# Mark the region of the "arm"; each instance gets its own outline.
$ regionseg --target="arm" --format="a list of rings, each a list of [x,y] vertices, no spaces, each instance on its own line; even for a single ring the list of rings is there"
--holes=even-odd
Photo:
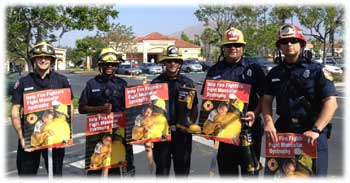
[[[275,127],[274,124],[272,116],[272,105],[273,97],[270,95],[264,95],[262,99],[262,111],[263,117],[265,124],[265,128],[264,130],[267,138],[270,138],[274,143],[278,141],[277,136],[277,132]]]
[[[102,106],[98,106],[82,105],[80,104],[78,109],[80,114],[97,113],[105,113],[107,114],[111,112],[112,110],[112,104],[108,103],[107,103]]]
[[[330,96],[323,99],[323,106],[320,114],[314,125],[318,129],[322,131],[325,128],[332,118],[338,106],[337,104],[336,97],[334,96]],[[319,137],[319,134],[310,130],[304,132],[304,135],[310,138],[312,144],[314,144],[315,140]]]
[[[17,104],[13,104],[11,110],[11,114],[12,124],[17,134],[23,149],[25,149],[25,143],[22,131],[20,116],[20,111],[21,105]]]

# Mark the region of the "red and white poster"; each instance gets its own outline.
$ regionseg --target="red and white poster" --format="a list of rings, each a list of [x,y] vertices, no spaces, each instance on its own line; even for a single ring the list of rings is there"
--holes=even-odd
[[[287,133],[278,133],[277,136],[278,142],[275,143],[271,142],[270,138],[266,138],[266,144],[265,148],[266,158],[266,165],[267,169],[266,174],[269,175],[275,175],[290,177],[307,177],[311,176],[314,172],[312,171],[313,159],[317,159],[317,143],[313,144],[309,143],[307,138],[303,134]]]
[[[239,137],[241,130],[242,125],[240,119],[240,118],[245,112],[247,108],[249,100],[250,91],[251,85],[237,82],[221,80],[206,80],[205,86],[203,92],[203,98],[199,120],[199,124],[202,128],[202,133],[199,135],[206,138],[232,144],[239,145]]]
[[[132,130],[128,131],[132,134],[127,134],[128,139],[126,140],[131,144],[140,144],[150,142],[169,141],[171,137],[169,127],[167,120],[168,100],[168,85],[165,83],[160,83],[156,84],[150,84],[140,85],[132,87],[126,88],[125,92],[127,120],[127,127]]]
[[[125,140],[125,128],[126,124],[124,112],[112,112],[108,114],[102,114],[88,115],[86,121],[86,154],[85,169],[90,170],[97,170],[109,168],[120,167],[127,167],[126,156],[126,150],[124,142]]]
[[[63,89],[52,89],[40,91],[29,93],[25,93],[23,96],[24,119],[25,119],[23,130],[24,134],[26,148],[34,150],[55,147],[64,147],[72,144],[71,117],[71,106],[72,102],[71,97],[71,91],[68,87]]]

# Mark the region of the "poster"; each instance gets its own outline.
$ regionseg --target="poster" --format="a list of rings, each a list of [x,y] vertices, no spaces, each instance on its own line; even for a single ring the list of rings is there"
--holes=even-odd
[[[235,145],[239,145],[239,136],[241,129],[241,124],[240,117],[247,109],[249,98],[251,85],[247,84],[236,82],[221,80],[207,80],[203,92],[203,97],[200,114],[199,123],[202,129],[202,133],[199,135],[209,139],[211,139]]]
[[[307,177],[313,175],[312,168],[312,159],[317,158],[317,151],[316,144],[311,144],[307,142],[307,138],[302,134],[288,133],[277,133],[278,142],[276,143],[271,142],[269,138],[267,138],[266,143],[266,170],[267,175],[281,176],[300,177]]]
[[[86,154],[85,169],[90,170],[98,170],[108,168],[122,167],[126,167],[127,164],[126,159],[126,150],[124,142],[125,140],[125,113],[121,112],[113,112],[108,114],[104,114],[88,115],[86,122]]]
[[[71,97],[71,91],[68,87],[63,89],[52,89],[33,92],[29,93],[25,93],[23,97],[23,106],[24,118],[23,135],[25,139],[25,147],[28,149],[35,150],[56,147],[64,147],[72,144],[71,117],[71,106],[72,102]]]
[[[127,125],[132,130],[128,130],[131,134],[127,140],[131,144],[140,144],[150,142],[169,141],[171,137],[169,127],[167,120],[168,100],[168,87],[166,83],[160,83],[156,84],[148,84],[131,87],[126,88],[125,93],[126,108],[127,118]]]

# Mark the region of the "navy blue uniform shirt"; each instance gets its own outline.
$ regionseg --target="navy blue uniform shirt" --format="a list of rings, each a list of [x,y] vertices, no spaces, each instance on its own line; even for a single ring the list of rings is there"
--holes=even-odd
[[[23,94],[38,91],[50,89],[52,89],[71,88],[71,87],[70,83],[66,77],[56,72],[52,71],[49,73],[42,79],[38,73],[34,72],[29,73],[28,75],[21,78],[16,82],[13,94],[12,101],[13,104],[19,104],[23,106]],[[71,89],[71,97],[73,100],[73,93]]]
[[[301,61],[296,64],[292,65],[285,64],[283,63],[273,68],[269,73],[267,77],[267,89],[265,94],[276,97],[277,107],[277,114],[284,118],[293,118],[310,119],[315,120],[322,109],[322,99],[331,96],[336,96],[336,90],[333,82],[326,78],[321,64],[310,62],[312,61]]]
[[[168,85],[169,106],[168,110],[167,108],[168,114],[168,120],[170,125],[175,125],[178,121],[179,123],[179,117],[183,114],[179,114],[180,109],[180,105],[178,100],[179,98],[179,93],[180,87],[182,87],[195,88],[194,81],[189,78],[183,75],[179,74],[177,78],[175,79],[169,79],[165,73],[163,73],[151,81],[152,84],[157,83],[167,83]],[[193,101],[193,106],[196,106],[198,103],[198,99],[196,94],[195,97]],[[188,111],[184,113],[190,114],[188,112]],[[181,111],[183,110],[181,107]]]
[[[228,63],[224,61],[219,62],[214,65],[208,70],[207,74],[206,79],[215,80],[225,80],[243,83],[251,85],[251,88],[248,109],[250,111],[254,111],[254,110],[258,104],[259,99],[263,94],[265,89],[266,83],[266,78],[262,69],[258,64],[250,64],[248,60],[243,57],[239,62],[235,63]]]
[[[120,112],[125,110],[125,88],[127,85],[126,81],[114,75],[111,79],[105,78],[101,75],[97,75],[97,76],[89,80],[86,84],[86,86],[82,92],[80,97],[79,104],[82,105],[97,106],[101,106],[107,103],[112,103],[112,112]]]

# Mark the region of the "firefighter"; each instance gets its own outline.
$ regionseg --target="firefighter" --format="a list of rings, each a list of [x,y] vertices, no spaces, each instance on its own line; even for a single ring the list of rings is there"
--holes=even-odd
[[[21,78],[16,82],[12,99],[12,107],[11,111],[12,123],[16,131],[19,138],[17,153],[17,168],[19,176],[26,175],[36,175],[40,162],[41,153],[44,157],[46,168],[46,170],[48,161],[47,157],[47,149],[32,151],[25,149],[25,146],[22,126],[24,125],[24,119],[20,117],[24,115],[20,113],[23,103],[23,94],[28,93],[51,89],[71,88],[70,83],[66,77],[52,70],[53,65],[54,66],[56,57],[54,48],[46,42],[41,42],[34,45],[30,52],[30,59],[32,66],[33,64],[34,71]],[[62,174],[63,161],[65,152],[65,148],[53,148],[53,176],[61,176]],[[70,121],[74,118],[71,116]],[[71,97],[73,100],[73,92]],[[71,109],[73,112],[73,105]]]
[[[317,159],[313,164],[313,171],[316,175],[321,176],[327,175],[328,157],[327,133],[330,133],[330,125],[328,125],[337,107],[336,95],[336,90],[332,80],[331,74],[323,68],[321,64],[313,63],[307,55],[305,50],[306,42],[304,35],[298,26],[286,24],[280,27],[276,44],[280,54],[283,53],[285,57],[279,64],[271,70],[267,77],[267,88],[263,98],[263,102],[262,111],[264,116],[266,137],[271,139],[273,142],[277,142],[276,133],[288,132],[295,133],[304,134],[310,143],[315,143],[317,140]],[[276,97],[276,113],[280,116],[274,124],[272,117],[272,101]]]
[[[180,71],[183,61],[181,49],[174,46],[169,46],[164,49],[159,62],[164,64],[166,69],[164,73],[153,79],[151,83],[167,83],[168,87],[169,105],[167,110],[168,114],[168,121],[171,131],[171,141],[160,142],[154,143],[153,149],[154,161],[156,165],[156,176],[169,176],[171,162],[171,158],[173,160],[175,176],[189,176],[191,158],[192,144],[192,134],[175,126],[179,123],[188,127],[197,120],[198,110],[197,106],[198,100],[196,94],[192,99],[191,101],[183,100],[182,97],[192,95],[192,93],[184,88],[195,88],[194,82],[184,75],[180,75]],[[188,109],[187,105],[189,102],[193,104]]]
[[[266,81],[264,73],[258,64],[250,64],[248,60],[243,57],[243,55],[246,43],[243,35],[241,31],[233,27],[226,30],[223,36],[223,42],[221,46],[221,54],[217,63],[210,68],[207,73],[206,79],[217,80],[226,80],[249,84],[251,85],[250,98],[248,109],[245,117],[240,119],[242,120],[249,121],[249,124],[253,131],[253,145],[256,156],[255,159],[259,160],[260,156],[261,143],[262,133],[263,135],[261,118],[259,116],[261,109],[261,102],[260,97],[262,97]],[[217,156],[218,166],[220,176],[234,175],[238,175],[238,168],[241,167],[241,171],[243,175],[249,174],[247,162],[243,159],[244,155],[241,147],[234,145],[220,142]]]
[[[125,109],[125,97],[124,92],[127,85],[126,81],[119,77],[115,76],[115,72],[119,64],[123,61],[118,53],[112,48],[105,48],[101,50],[98,59],[98,64],[100,73],[93,78],[86,82],[86,86],[82,92],[80,97],[79,104],[79,113],[84,114],[99,113],[103,113],[107,114],[111,112],[123,112]],[[131,175],[133,170],[132,146],[125,144],[127,154],[126,159],[128,162],[128,171]],[[108,171],[110,176],[121,175],[120,168],[110,168]],[[102,175],[102,170],[92,170],[87,172],[87,175]]]

